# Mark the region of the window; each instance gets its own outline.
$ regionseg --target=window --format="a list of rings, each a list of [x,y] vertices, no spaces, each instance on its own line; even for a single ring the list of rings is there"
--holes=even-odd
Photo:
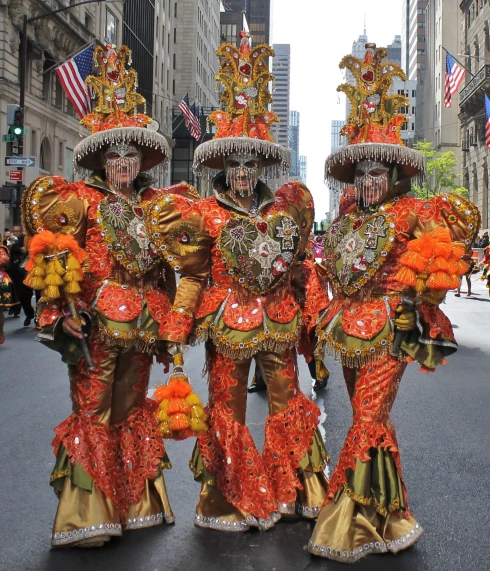
[[[60,169],[63,169],[64,161],[64,143],[61,141],[59,141],[58,146],[58,164]]]
[[[173,79],[172,86],[172,94],[175,95],[176,93],[176,86],[175,79]]]
[[[32,128],[31,135],[31,149],[30,153],[31,155],[36,157],[38,148],[37,147],[37,131],[33,129]]]
[[[173,57],[173,68],[175,71],[176,67],[176,55],[174,52]]]
[[[108,44],[117,44],[117,19],[111,11],[107,9],[106,12],[106,17],[105,38]]]
[[[51,159],[51,148],[49,140],[45,137],[42,141],[40,149],[40,168],[46,171],[51,172],[52,168],[51,167],[52,160]]]
[[[173,33],[173,43],[176,44],[177,42],[177,31],[175,27],[174,26]]]

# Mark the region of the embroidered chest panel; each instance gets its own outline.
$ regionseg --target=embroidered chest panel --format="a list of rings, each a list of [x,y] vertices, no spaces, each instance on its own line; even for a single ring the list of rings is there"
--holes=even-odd
[[[234,213],[221,229],[218,239],[217,246],[230,276],[243,287],[257,294],[263,294],[274,288],[283,280],[296,256],[300,238],[300,231],[293,218],[283,211],[252,218]]]
[[[150,241],[145,223],[145,204],[131,205],[120,196],[108,195],[98,206],[96,220],[103,239],[115,260],[125,267],[128,272],[139,277],[152,269],[158,260],[154,244]]]
[[[339,220],[333,223],[325,235],[325,262],[329,277],[342,291],[346,295],[350,295],[364,287],[373,277],[385,261],[395,241],[395,234],[394,213],[388,212],[386,207],[370,215],[360,214],[353,214],[344,216]]]

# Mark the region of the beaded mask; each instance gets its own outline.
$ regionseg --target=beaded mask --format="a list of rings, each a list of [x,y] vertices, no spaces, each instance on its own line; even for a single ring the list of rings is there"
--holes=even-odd
[[[115,188],[119,189],[133,182],[136,178],[140,170],[141,162],[140,151],[136,146],[127,144],[118,144],[110,147],[104,154],[106,161],[106,173],[107,179]],[[123,184],[123,176],[127,177]]]
[[[388,182],[389,169],[384,163],[370,160],[363,160],[356,165],[355,178],[354,182],[356,190],[356,199],[358,203],[362,197],[364,206],[368,206],[379,203],[387,192],[389,187]]]
[[[225,164],[226,182],[232,189],[234,193],[242,197],[246,196],[250,196],[253,192],[257,184],[261,163],[260,159],[256,155],[250,154],[232,154],[225,158]],[[245,178],[246,184],[242,184]]]

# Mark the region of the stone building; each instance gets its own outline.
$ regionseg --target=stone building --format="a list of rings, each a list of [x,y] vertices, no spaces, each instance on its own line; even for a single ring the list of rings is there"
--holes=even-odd
[[[220,0],[180,0],[172,1],[174,22],[170,42],[173,47],[172,62],[172,71],[173,75],[171,95],[169,95],[173,100],[173,124],[172,135],[175,145],[173,150],[171,182],[176,183],[182,180],[196,183],[191,165],[195,148],[199,142],[194,140],[184,125],[182,115],[177,105],[188,92],[190,104],[198,105],[201,110],[201,127],[204,141],[206,134],[206,117],[210,111],[219,105],[218,95],[215,89],[214,77],[218,70],[217,49],[220,43]]]
[[[24,120],[27,131],[24,137],[24,156],[36,157],[36,166],[24,169],[24,184],[28,184],[38,175],[51,173],[73,179],[72,157],[74,147],[80,139],[79,130],[79,120],[64,92],[52,68],[87,45],[91,39],[121,43],[123,18],[122,3],[96,3],[74,8],[65,12],[42,19],[28,26],[27,36],[28,44],[28,60],[26,72],[26,91]],[[19,104],[19,47],[24,13],[30,17],[48,12],[61,6],[52,2],[40,0],[0,0],[0,130],[2,135],[8,132],[6,113],[7,104]],[[15,154],[15,148],[2,142],[0,156],[0,184],[4,186],[10,169],[4,167],[7,152]],[[10,226],[18,217],[18,204],[6,202],[5,207],[5,221],[0,220],[0,232],[4,232],[2,225]]]
[[[486,129],[485,94],[490,98],[490,5],[480,0],[465,0],[460,4],[463,21],[463,41],[466,66],[470,73],[466,74],[466,82],[459,95],[459,106],[461,127],[463,184],[469,191],[469,198],[479,207],[482,218],[482,230],[488,230],[490,226],[489,214],[490,208],[489,194],[490,162],[489,151],[486,146],[485,135]]]

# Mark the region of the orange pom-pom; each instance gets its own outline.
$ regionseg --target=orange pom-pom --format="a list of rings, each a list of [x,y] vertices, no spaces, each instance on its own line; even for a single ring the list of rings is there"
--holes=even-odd
[[[190,424],[189,420],[186,415],[182,413],[178,413],[170,417],[169,423],[171,430],[176,431],[184,430],[189,428]]]

